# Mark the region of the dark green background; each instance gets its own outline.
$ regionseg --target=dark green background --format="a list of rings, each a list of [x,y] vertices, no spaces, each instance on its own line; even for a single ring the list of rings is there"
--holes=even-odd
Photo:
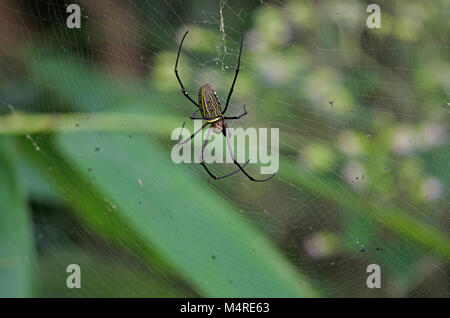
[[[57,1],[1,1],[0,17],[0,297],[169,297],[182,296],[235,297],[449,297],[449,226],[449,75],[448,1],[380,1],[382,29],[367,29],[367,1],[79,1],[82,11],[81,29],[67,29],[65,3]],[[194,109],[181,92],[173,71],[178,43],[187,28],[190,32],[184,45],[179,67],[184,84],[194,98],[200,85],[210,81],[224,103],[233,77],[242,29],[245,36],[240,72],[228,114],[238,114],[245,103],[249,114],[241,120],[232,123],[232,127],[275,127],[280,129],[280,170],[272,181],[256,185],[240,174],[224,180],[212,181],[198,164],[175,165],[170,158],[172,130],[180,126]],[[373,290],[366,288],[366,265],[379,263],[382,273],[382,289]],[[66,288],[67,264],[79,264],[82,271],[82,289]],[[232,170],[232,166],[215,164],[211,167],[220,175]],[[259,175],[258,164],[248,166],[252,174]],[[221,11],[225,29],[221,32]]]

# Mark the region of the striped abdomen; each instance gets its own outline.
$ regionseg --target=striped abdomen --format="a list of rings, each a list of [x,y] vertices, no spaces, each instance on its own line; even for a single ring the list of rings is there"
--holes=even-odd
[[[218,120],[222,117],[221,104],[214,90],[210,84],[206,84],[201,86],[198,94],[200,110],[205,121],[210,122],[214,122]]]

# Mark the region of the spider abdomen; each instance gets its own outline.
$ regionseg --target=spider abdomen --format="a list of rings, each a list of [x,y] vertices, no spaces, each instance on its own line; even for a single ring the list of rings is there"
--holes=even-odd
[[[205,121],[210,122],[214,122],[218,120],[223,117],[221,108],[221,104],[214,89],[212,88],[210,84],[206,84],[201,86],[198,93],[199,104],[202,115]]]

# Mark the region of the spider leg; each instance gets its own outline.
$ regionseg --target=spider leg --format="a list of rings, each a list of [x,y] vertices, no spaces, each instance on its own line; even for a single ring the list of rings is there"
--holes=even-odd
[[[243,168],[246,165],[242,166],[237,162],[237,161],[233,153],[230,142],[229,136],[228,127],[225,126],[224,128],[224,132],[223,133],[226,137],[229,151],[235,165],[236,164],[239,168],[251,181],[258,182],[264,182],[268,181],[273,178],[273,176],[277,173],[272,174],[270,177],[263,179],[256,179],[254,178],[246,172]],[[246,163],[247,164],[249,161],[246,162]]]
[[[196,110],[191,114],[190,119],[194,119],[192,120],[199,119],[203,119],[203,117],[193,117],[195,114],[196,113],[201,110],[199,109]]]
[[[222,176],[216,176],[210,172],[210,171],[207,167],[202,161],[201,164],[205,169],[210,176],[214,179],[217,180],[229,177],[235,174],[241,170],[239,169],[238,169],[226,175]],[[244,165],[244,166],[248,164],[249,161],[247,161]]]
[[[247,113],[245,106],[244,104],[243,106],[244,112],[241,114],[236,116],[230,117],[224,117],[224,119],[238,119],[246,115]]]
[[[195,132],[187,139],[182,142],[180,142],[181,140],[182,132],[184,128],[185,122],[184,122],[182,126],[178,140],[177,145],[180,145],[185,143],[192,139],[195,135],[204,129],[209,123],[207,122],[199,129]]]
[[[243,30],[242,33],[240,46],[240,49],[237,66],[236,68],[234,80],[233,80],[231,88],[229,92],[224,110],[222,113],[225,114],[226,111],[229,104],[230,99],[233,91],[234,90],[234,86],[239,72],[240,66],[241,55],[242,51],[243,41]]]
[[[212,173],[207,167],[204,163],[203,160],[204,151],[209,141],[210,136],[211,132],[211,127],[208,132],[208,134],[203,147],[202,149],[202,153],[200,159],[200,163],[211,177],[216,180],[225,178],[231,176],[240,171],[241,170],[237,169],[234,171],[226,175],[222,176],[217,176]],[[249,161],[247,161],[244,165],[244,166],[248,164]]]
[[[197,107],[199,107],[198,103],[196,102],[190,97],[185,88],[183,85],[178,73],[178,69],[177,67],[180,54],[183,43],[184,40],[189,31],[188,32],[187,30],[182,39],[178,50],[176,62],[174,70],[176,76],[181,87],[183,93],[185,97],[193,103]]]

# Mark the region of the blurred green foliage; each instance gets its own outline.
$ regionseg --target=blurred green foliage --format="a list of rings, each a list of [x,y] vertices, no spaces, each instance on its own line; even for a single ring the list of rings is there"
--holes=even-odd
[[[8,51],[0,50],[0,163],[0,296],[114,297],[123,296],[152,297],[209,296],[217,297],[406,296],[449,296],[448,267],[450,252],[448,187],[450,170],[448,128],[448,4],[443,0],[427,5],[414,1],[381,1],[382,29],[368,29],[365,24],[367,2],[343,1],[310,2],[292,0],[274,4],[227,1],[224,8],[225,34],[220,32],[219,2],[125,2],[113,8],[86,4],[82,30],[66,30],[64,5],[46,1],[11,4],[28,22],[13,24],[19,42],[8,43]],[[224,101],[233,77],[241,28],[246,32],[241,67],[229,113],[236,113],[245,103],[250,114],[232,126],[280,128],[280,172],[270,183],[252,184],[240,174],[214,183],[197,165],[176,165],[170,159],[171,131],[188,118],[193,106],[183,97],[173,71],[179,40],[186,29],[190,30],[180,59],[179,72],[191,96],[196,96],[198,86],[209,81]],[[381,264],[384,289],[371,291],[365,287],[367,264]],[[66,266],[71,263],[81,264],[83,289],[70,291],[65,285]],[[215,172],[224,173],[231,168],[214,164]],[[15,38],[4,30],[3,41]]]

